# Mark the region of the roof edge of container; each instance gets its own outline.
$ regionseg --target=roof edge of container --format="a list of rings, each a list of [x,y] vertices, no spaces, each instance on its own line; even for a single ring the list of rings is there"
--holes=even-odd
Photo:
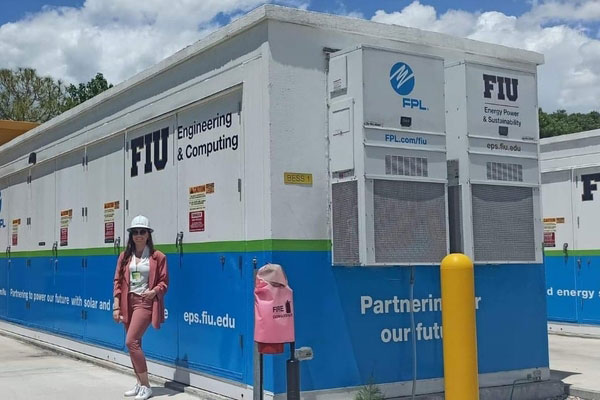
[[[561,135],[550,137],[540,139],[540,145],[544,145],[560,143],[573,141],[591,138],[600,136],[600,129],[592,130],[574,133]]]
[[[444,47],[468,53],[495,58],[500,58],[507,61],[540,65],[544,63],[544,55],[540,53],[471,39],[461,38],[456,36],[414,28],[348,17],[268,4],[261,7],[265,9],[267,19],[303,25],[337,30],[365,35],[378,36],[401,42],[422,44],[433,47]]]

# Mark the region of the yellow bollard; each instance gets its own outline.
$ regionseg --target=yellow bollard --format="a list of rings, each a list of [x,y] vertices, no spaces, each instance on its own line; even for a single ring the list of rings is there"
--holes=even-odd
[[[442,313],[445,398],[445,400],[479,400],[479,393],[477,357],[477,343],[475,315],[474,272],[472,260],[464,254],[453,253],[442,259],[441,270]]]

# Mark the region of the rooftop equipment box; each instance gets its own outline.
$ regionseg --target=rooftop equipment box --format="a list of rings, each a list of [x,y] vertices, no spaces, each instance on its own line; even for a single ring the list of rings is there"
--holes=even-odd
[[[348,50],[336,52],[331,56],[328,81],[330,105],[329,123],[333,251],[333,264],[355,265],[429,263],[438,263],[447,252],[446,169],[443,60],[435,57],[402,53],[379,48],[362,46]]]
[[[451,251],[464,252],[474,258],[475,262],[516,262],[541,263],[541,231],[539,197],[540,176],[538,158],[537,96],[535,72],[473,63],[461,62],[448,65],[446,69],[446,99],[447,103],[449,194],[451,229]]]

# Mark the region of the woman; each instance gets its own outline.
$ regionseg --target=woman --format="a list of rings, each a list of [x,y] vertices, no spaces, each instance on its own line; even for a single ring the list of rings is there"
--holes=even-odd
[[[129,237],[126,249],[119,256],[114,277],[114,299],[113,318],[117,323],[124,322],[126,332],[126,342],[137,379],[136,385],[130,390],[125,392],[125,396],[135,396],[135,400],[147,400],[152,394],[148,379],[146,359],[141,348],[141,339],[150,323],[158,330],[164,319],[164,298],[168,285],[168,272],[165,254],[153,248],[152,231],[147,217],[140,215],[134,218],[128,231]]]

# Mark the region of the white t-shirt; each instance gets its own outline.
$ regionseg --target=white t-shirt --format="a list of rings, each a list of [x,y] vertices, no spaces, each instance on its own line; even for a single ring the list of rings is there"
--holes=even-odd
[[[146,246],[140,259],[136,259],[135,254],[132,255],[129,267],[130,271],[130,288],[129,292],[140,295],[149,289],[149,275],[150,269],[149,260],[150,252],[148,247]]]

